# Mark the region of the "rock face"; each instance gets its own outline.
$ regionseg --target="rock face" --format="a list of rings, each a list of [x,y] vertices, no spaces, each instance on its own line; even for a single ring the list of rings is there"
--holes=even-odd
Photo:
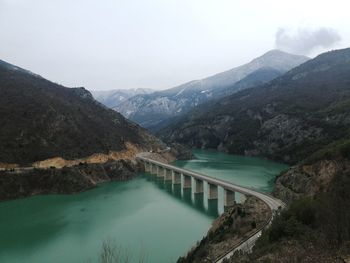
[[[164,147],[162,143],[144,129],[126,119],[118,113],[105,107],[93,99],[92,94],[83,88],[67,88],[51,82],[26,70],[21,69],[5,62],[0,61],[0,116],[0,163],[7,163],[27,165],[33,162],[59,157],[66,159],[75,159],[89,156],[96,153],[107,154],[111,151],[118,152],[126,149],[128,143],[136,145],[140,148],[148,150]]]
[[[339,159],[337,160],[321,160],[311,164],[299,165],[291,168],[276,179],[275,189],[274,187],[273,195],[289,204],[293,201],[306,196],[313,196],[327,190],[332,180],[336,175],[350,170],[350,160]]]
[[[19,172],[15,171],[0,171],[0,201],[8,200],[23,197],[42,194],[70,194],[80,192],[95,187],[99,183],[114,180],[126,180],[130,179],[143,169],[143,168],[133,161],[129,160],[121,160],[117,161],[113,161],[102,164],[83,164],[72,167],[67,167],[60,169],[36,169],[28,171],[23,171]]]
[[[249,197],[244,204],[237,204],[224,213],[215,221],[205,237],[200,241],[198,245],[191,250],[186,256],[179,259],[177,263],[191,263],[214,262],[221,256],[229,251],[243,239],[250,236],[253,233],[259,228],[263,226],[270,217],[271,213],[267,205],[261,201],[253,197]]]
[[[225,98],[199,106],[162,130],[158,133],[166,140],[185,144],[190,147],[201,148],[213,148],[231,153],[264,156],[271,159],[294,164],[306,158],[321,148],[337,140],[350,138],[350,49],[344,49],[323,54],[295,68],[284,75],[262,86],[244,90]]]
[[[129,98],[137,95],[146,94],[153,92],[153,90],[149,89],[137,88],[139,89],[124,89],[102,90],[91,90],[91,92],[94,98],[101,103],[106,106],[110,108],[116,107]]]
[[[45,160],[35,162],[31,165],[36,168],[57,168],[70,167],[75,166],[81,164],[92,164],[105,163],[109,161],[123,160],[129,160],[134,158],[138,153],[142,151],[142,147],[141,149],[129,143],[126,143],[126,149],[118,152],[111,151],[107,154],[97,153],[87,157],[71,160],[66,160],[60,157],[52,158]],[[1,163],[0,166],[1,169]]]
[[[222,97],[253,86],[259,84],[265,83],[308,60],[307,57],[293,55],[277,50],[273,50],[260,57],[244,65],[204,79],[192,81],[171,89],[155,92],[150,94],[138,95],[130,98],[114,108],[128,118],[138,123],[142,126],[154,130],[158,130],[167,124],[172,117],[179,116],[187,112],[194,107],[212,99]]]

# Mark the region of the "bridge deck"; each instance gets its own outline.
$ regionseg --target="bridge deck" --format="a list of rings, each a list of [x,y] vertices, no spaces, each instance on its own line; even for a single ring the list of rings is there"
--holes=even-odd
[[[241,186],[233,183],[218,179],[199,173],[167,164],[151,159],[144,157],[139,155],[137,158],[142,161],[153,164],[166,169],[172,170],[179,173],[190,176],[198,180],[206,181],[208,183],[216,185],[228,190],[235,191],[245,195],[249,195],[254,196],[262,201],[268,205],[272,212],[285,207],[285,205],[282,201],[267,194],[251,188]],[[258,229],[250,236],[243,240],[228,252],[215,261],[215,263],[222,263],[224,260],[229,258],[238,250],[250,251],[261,234],[263,229],[267,227],[271,224],[273,217],[273,212],[270,218],[266,224],[262,227]]]
[[[137,157],[141,160],[146,162],[151,163],[164,168],[193,177],[193,178],[202,180],[207,182],[224,188],[225,189],[238,192],[245,195],[249,195],[254,196],[260,199],[266,203],[272,210],[278,210],[278,208],[282,208],[286,205],[282,201],[267,194],[251,188],[245,187],[229,182],[219,179],[208,176],[200,173],[177,167],[172,165],[167,164],[151,159],[144,157]]]

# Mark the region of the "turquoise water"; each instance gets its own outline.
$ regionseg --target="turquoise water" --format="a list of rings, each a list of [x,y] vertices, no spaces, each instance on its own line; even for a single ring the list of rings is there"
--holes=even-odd
[[[188,190],[184,191],[178,186],[174,187],[148,174],[143,174],[131,181],[107,183],[89,191],[73,195],[56,195],[38,196],[0,203],[0,262],[16,263],[21,262],[38,263],[45,262],[98,262],[102,244],[106,239],[119,246],[131,256],[131,262],[138,262],[140,254],[145,255],[147,262],[174,262],[199,240],[205,235],[215,217],[222,211],[221,204],[209,203],[205,197],[196,197]],[[240,184],[258,188],[265,191],[271,190],[274,176],[287,166],[259,159],[226,155],[221,153],[206,151],[194,151],[198,159],[189,161],[176,161],[177,165]]]
[[[196,171],[210,176],[245,186],[257,189],[266,192],[270,192],[273,190],[275,177],[283,170],[288,169],[287,165],[282,164],[271,161],[265,159],[235,155],[230,155],[216,151],[200,150],[193,150],[196,159],[183,161],[176,161],[174,164],[183,168]]]

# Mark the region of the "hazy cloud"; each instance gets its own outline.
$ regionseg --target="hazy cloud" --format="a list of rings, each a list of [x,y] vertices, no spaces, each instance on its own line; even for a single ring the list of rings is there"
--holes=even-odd
[[[277,32],[275,36],[275,42],[276,48],[290,52],[298,54],[302,54],[306,55],[311,53],[314,49],[321,48],[329,48],[333,46],[342,39],[339,34],[335,29],[329,28],[321,27],[317,29],[299,28],[295,31],[283,28],[280,28]]]
[[[44,77],[69,87],[83,86],[89,89],[143,88],[162,89],[173,87],[194,79],[200,79],[243,64],[275,47],[275,34],[278,27],[307,28],[302,25],[313,25],[317,29],[323,25],[341,32],[342,40],[335,48],[350,48],[350,24],[348,2],[344,0],[321,1],[315,0],[294,0],[292,5],[286,6],[285,1],[237,0],[146,0],[58,0],[54,1],[42,0],[0,0],[0,59],[30,70]],[[300,30],[300,32],[280,29],[276,43],[279,48],[305,54],[313,48],[310,57],[329,49],[321,47],[330,45],[340,36],[333,30]],[[310,45],[311,39],[317,40]]]

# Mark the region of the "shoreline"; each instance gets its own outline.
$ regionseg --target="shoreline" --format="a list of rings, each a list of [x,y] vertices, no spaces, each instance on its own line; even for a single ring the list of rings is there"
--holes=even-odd
[[[16,180],[20,176],[29,178],[26,175],[35,176],[42,176],[48,173],[50,174],[49,178],[54,179],[60,178],[61,179],[68,179],[64,175],[68,173],[76,179],[73,183],[73,187],[69,187],[64,189],[42,189],[37,191],[35,190],[23,195],[23,191],[18,195],[3,199],[3,196],[0,195],[0,201],[7,201],[39,195],[62,194],[75,194],[92,189],[103,183],[114,181],[124,181],[131,180],[136,177],[138,172],[144,172],[144,168],[134,159],[130,160],[122,160],[110,161],[104,163],[94,164],[81,163],[73,166],[60,168],[34,168],[20,172],[12,171],[6,171],[7,174],[16,175]],[[231,240],[229,241],[222,241],[224,248],[229,242],[230,246],[226,251],[221,251],[220,255],[216,255],[217,259],[231,251],[232,247],[244,239],[250,233],[255,229],[260,228],[257,225],[256,227],[232,237],[235,240],[234,245]],[[227,211],[214,220],[209,230],[203,239],[207,239],[209,235],[214,235],[216,229],[221,227],[226,223],[221,219],[227,217]],[[177,159],[171,153],[147,153],[148,157],[153,159],[169,163]],[[111,166],[116,173],[111,176],[106,174],[112,171]],[[193,250],[199,248],[196,246],[187,252],[187,257]],[[236,209],[239,207],[245,207],[246,204],[238,205],[231,209]],[[3,176],[4,172],[0,170],[0,183]],[[63,181],[64,185],[72,182],[70,181]],[[75,185],[75,182],[82,180],[79,184]],[[255,199],[255,203],[262,202]],[[117,165],[120,169],[115,169]],[[183,263],[188,261],[179,261]]]
[[[112,181],[122,181],[129,180],[135,177],[138,172],[142,172],[142,167],[134,161],[128,160],[120,160],[116,161],[111,161],[101,164],[82,164],[70,167],[66,167],[58,169],[55,168],[43,169],[34,168],[29,170],[21,171],[0,171],[0,202],[14,200],[20,198],[24,198],[36,195],[51,194],[76,194],[93,188],[97,186],[101,183]]]

